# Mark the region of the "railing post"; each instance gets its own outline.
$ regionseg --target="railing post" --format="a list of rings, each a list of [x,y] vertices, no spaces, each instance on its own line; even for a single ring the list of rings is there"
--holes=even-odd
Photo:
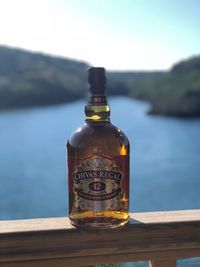
[[[178,266],[176,264],[176,260],[165,260],[161,261],[157,260],[153,260],[149,262],[149,267],[174,267]]]

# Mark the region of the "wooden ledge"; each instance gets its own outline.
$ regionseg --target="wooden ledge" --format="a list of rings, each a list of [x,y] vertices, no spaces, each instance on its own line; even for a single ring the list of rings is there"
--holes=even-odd
[[[53,267],[70,266],[68,267],[91,265],[99,263],[113,263],[130,261],[147,260],[161,261],[164,260],[174,260],[178,258],[183,258],[196,257],[200,256],[200,210],[188,210],[186,211],[156,212],[140,213],[132,213],[130,224],[122,228],[107,230],[88,230],[76,229],[70,225],[68,218],[52,218],[27,220],[5,221],[0,221],[0,266],[44,266]]]

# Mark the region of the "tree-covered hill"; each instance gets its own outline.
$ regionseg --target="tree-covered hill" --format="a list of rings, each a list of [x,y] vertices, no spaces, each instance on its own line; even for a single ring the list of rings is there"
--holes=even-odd
[[[181,62],[174,65],[171,70],[163,75],[163,76],[153,80],[151,86],[147,85],[140,89],[141,93],[143,88],[143,98],[151,101],[152,105],[151,113],[156,114],[187,117],[200,116],[200,56],[197,56]],[[149,92],[149,94],[146,93]]]
[[[67,102],[82,98],[85,94],[87,86],[87,71],[89,64],[82,62],[59,57],[56,57],[40,53],[35,53],[23,50],[0,46],[0,110],[6,109],[55,104]],[[113,95],[123,95],[149,101],[153,105],[149,113],[176,116],[200,116],[200,55],[174,65],[170,71],[166,72],[108,72],[108,94]]]
[[[23,107],[61,103],[77,99],[83,96],[84,92],[83,87],[86,88],[85,74],[88,67],[87,63],[47,55],[39,53],[34,53],[26,51],[20,49],[16,49],[0,46],[0,109]]]
[[[132,97],[149,101],[151,104],[151,108],[150,113],[163,115],[187,117],[200,116],[200,56],[197,56],[175,64],[169,72],[158,72],[146,73],[148,72],[140,73],[133,72],[127,73],[111,73],[110,81],[112,80],[111,88],[112,92],[121,93],[126,92],[126,94]]]

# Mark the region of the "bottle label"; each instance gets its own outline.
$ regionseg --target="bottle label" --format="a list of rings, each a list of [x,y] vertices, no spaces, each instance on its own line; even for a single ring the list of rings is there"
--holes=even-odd
[[[123,193],[123,178],[124,174],[119,162],[114,159],[108,157],[102,156],[92,156],[88,158],[74,162],[74,168],[72,168],[72,173],[70,178],[72,181],[73,185],[71,185],[73,191],[74,199],[74,204],[75,208],[80,208],[83,210],[90,210],[101,211],[103,210],[119,208],[119,201],[120,197]]]
[[[99,106],[103,105],[107,105],[107,103],[106,96],[102,95],[92,95],[90,98],[89,104],[98,106],[101,105]]]

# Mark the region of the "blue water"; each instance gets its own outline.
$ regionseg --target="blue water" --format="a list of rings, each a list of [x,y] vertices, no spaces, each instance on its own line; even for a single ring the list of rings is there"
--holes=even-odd
[[[0,220],[43,217],[66,216],[68,204],[65,142],[74,130],[84,123],[84,101],[80,101],[58,106],[4,112],[0,112]],[[131,211],[153,211],[187,209],[195,209],[200,208],[200,119],[183,119],[149,116],[145,114],[149,107],[146,103],[120,97],[109,99],[112,113],[112,122],[125,132],[129,138],[131,146]]]

